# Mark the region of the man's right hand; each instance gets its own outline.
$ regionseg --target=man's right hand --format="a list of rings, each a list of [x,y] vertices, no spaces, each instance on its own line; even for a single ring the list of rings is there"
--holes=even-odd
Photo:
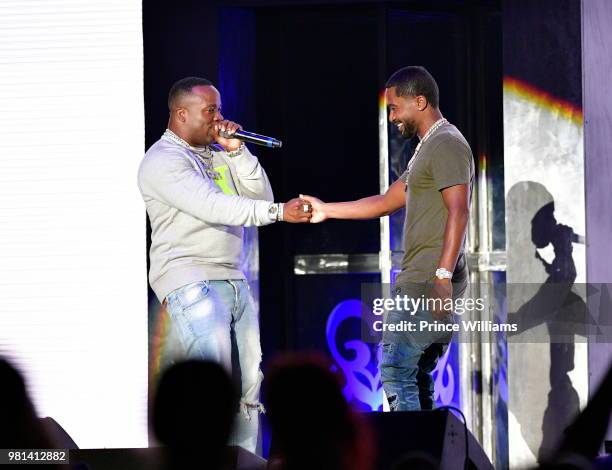
[[[309,223],[312,216],[312,208],[309,202],[302,198],[295,198],[283,204],[283,221],[293,223]]]
[[[311,205],[312,209],[312,218],[310,219],[310,223],[318,223],[327,220],[328,216],[324,210],[325,203],[319,199],[313,196],[305,195],[300,194],[300,197],[305,200]]]
[[[326,203],[315,197],[301,194],[300,197],[310,203],[312,207],[312,214],[311,223],[317,223],[322,222],[328,219],[351,219],[355,220],[376,218],[386,216],[405,206],[406,200],[405,192],[406,186],[403,180],[398,180],[382,195],[376,195],[353,201],[340,202],[334,203]]]

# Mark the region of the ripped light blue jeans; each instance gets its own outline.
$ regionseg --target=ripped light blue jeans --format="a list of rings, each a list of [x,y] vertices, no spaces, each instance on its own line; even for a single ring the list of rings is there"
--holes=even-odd
[[[417,328],[417,332],[393,333],[384,333],[382,343],[381,378],[383,386],[391,411],[411,411],[435,408],[434,393],[434,384],[432,373],[436,366],[438,359],[444,355],[452,338],[453,332],[421,332]],[[434,321],[431,312],[424,310],[418,310],[412,316],[403,311],[390,310],[386,315],[385,322],[389,324],[400,324],[402,320],[414,321],[417,326],[422,319],[430,324]],[[419,284],[409,284],[396,284],[393,289],[393,295],[406,295],[419,298],[420,292]],[[467,282],[453,284],[453,300],[463,296],[467,287]],[[455,319],[454,313],[442,322],[446,323],[454,323]]]
[[[246,280],[213,280],[192,283],[175,290],[167,296],[167,309],[175,335],[181,343],[179,357],[213,360],[223,365],[231,375],[232,366],[240,368],[241,392],[240,407],[230,444],[240,446],[252,452],[256,451],[259,428],[259,413],[264,410],[259,401],[259,394],[263,375],[260,369],[261,352],[258,315]],[[235,339],[235,349],[238,357],[232,357],[232,334]]]

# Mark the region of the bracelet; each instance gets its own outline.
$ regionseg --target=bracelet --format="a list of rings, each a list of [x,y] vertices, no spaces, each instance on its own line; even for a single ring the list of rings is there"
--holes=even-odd
[[[277,222],[282,221],[284,220],[284,216],[283,218],[284,212],[284,205],[283,203],[279,203],[277,204],[278,208],[277,214],[276,216],[276,220]]]
[[[227,153],[227,156],[230,158],[234,158],[238,156],[242,155],[245,147],[245,145],[243,141],[238,149]]]

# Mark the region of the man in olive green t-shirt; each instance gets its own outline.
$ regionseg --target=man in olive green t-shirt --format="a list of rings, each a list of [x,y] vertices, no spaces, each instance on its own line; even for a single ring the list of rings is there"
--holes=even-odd
[[[439,306],[449,305],[448,301],[462,296],[467,286],[468,275],[464,251],[474,167],[473,158],[469,145],[457,128],[444,119],[439,109],[439,92],[435,79],[422,67],[411,66],[400,69],[391,76],[386,85],[386,97],[390,120],[405,138],[412,138],[416,133],[420,140],[404,174],[383,194],[348,202],[325,203],[311,196],[299,195],[311,203],[313,210],[311,223],[321,222],[329,218],[344,219],[363,219],[383,217],[405,207],[404,242],[405,252],[400,272],[392,289],[394,295],[417,298],[423,295],[432,300],[439,300],[431,310],[422,309],[414,312],[392,310],[386,313],[385,324],[399,323],[404,320],[452,323],[453,312]],[[417,334],[383,334],[381,372],[383,385],[391,411],[429,409],[433,408],[433,382],[431,374],[451,339],[453,333]]]

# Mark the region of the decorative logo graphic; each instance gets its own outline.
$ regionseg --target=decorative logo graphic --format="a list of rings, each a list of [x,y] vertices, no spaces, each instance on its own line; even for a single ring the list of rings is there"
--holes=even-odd
[[[451,362],[453,356],[451,352],[456,348],[456,343],[450,343],[446,352],[438,361],[432,374],[434,378],[434,399],[438,406],[447,406],[449,405],[458,406],[458,403],[453,403],[455,395],[456,382],[453,368]]]
[[[381,350],[379,346],[365,343],[360,339],[362,303],[358,300],[347,300],[338,304],[329,315],[326,327],[326,337],[329,349],[335,361],[340,367],[347,380],[343,392],[348,402],[357,401],[366,406],[366,411],[378,411],[382,409],[383,393],[380,378],[380,371],[378,365],[381,358]],[[342,343],[339,333],[341,326],[349,329],[351,323],[355,323],[349,332],[356,332],[351,338],[339,346],[338,342]]]

